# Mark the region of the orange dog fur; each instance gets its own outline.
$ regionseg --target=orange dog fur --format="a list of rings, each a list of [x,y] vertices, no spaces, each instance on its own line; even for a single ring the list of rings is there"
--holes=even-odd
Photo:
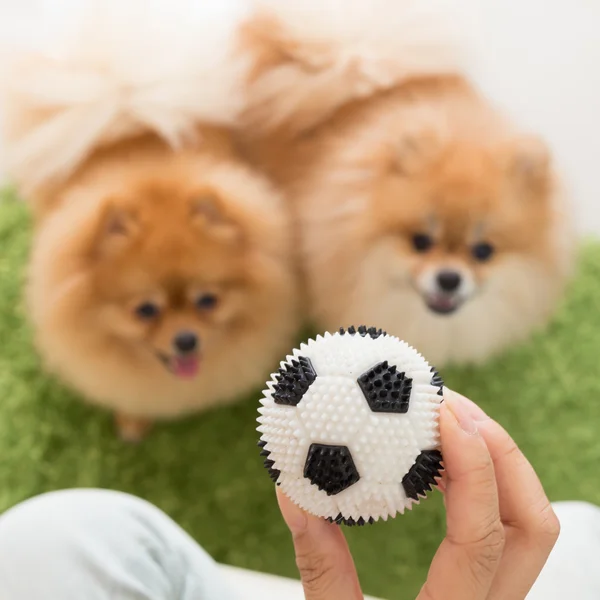
[[[302,267],[308,290],[308,311],[318,328],[332,330],[341,326],[364,324],[381,327],[411,343],[439,367],[449,363],[477,363],[528,337],[531,331],[545,324],[555,310],[573,265],[573,238],[569,209],[548,149],[538,138],[520,132],[467,80],[454,37],[434,20],[440,15],[415,13],[418,2],[378,0],[375,7],[358,2],[298,2],[285,3],[263,0],[240,32],[241,47],[254,58],[248,79],[247,153],[281,185],[289,197],[300,230]]]
[[[136,3],[142,24],[132,39],[126,17],[136,2],[121,8],[118,3],[89,1],[98,11],[82,19],[92,30],[61,55],[38,52],[24,56],[4,96],[9,109],[8,146],[11,171],[37,219],[29,268],[28,303],[38,348],[48,369],[90,401],[114,411],[122,437],[139,440],[154,420],[174,418],[233,400],[263,382],[291,341],[298,323],[289,218],[281,198],[268,182],[240,156],[231,134],[233,89],[226,77],[213,77],[216,47],[196,48],[199,23],[193,22],[188,39],[180,25],[191,20],[187,0],[169,4],[167,15],[148,16],[144,2]],[[154,62],[138,64],[142,49],[155,40],[165,42]],[[187,41],[199,55],[183,68],[178,51]],[[175,33],[178,45],[173,51],[167,43]],[[111,48],[99,43],[110,35]],[[172,15],[177,5],[183,14]]]

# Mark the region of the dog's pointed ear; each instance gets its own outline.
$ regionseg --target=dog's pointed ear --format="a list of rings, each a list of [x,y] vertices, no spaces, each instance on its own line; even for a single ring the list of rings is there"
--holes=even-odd
[[[226,206],[222,199],[215,193],[211,191],[199,193],[193,196],[190,205],[190,211],[193,222],[197,224],[208,235],[219,241],[229,243],[236,243],[240,241],[242,234],[240,227],[228,213]]]
[[[534,136],[522,136],[512,141],[509,145],[506,160],[506,167],[510,178],[515,183],[526,193],[537,195],[546,193],[551,184],[552,174],[552,163],[550,150],[543,140]]]
[[[135,214],[131,211],[121,206],[115,202],[108,202],[101,213],[95,243],[95,249],[98,254],[102,256],[112,255],[116,253],[126,246],[136,234],[139,228],[139,224]]]

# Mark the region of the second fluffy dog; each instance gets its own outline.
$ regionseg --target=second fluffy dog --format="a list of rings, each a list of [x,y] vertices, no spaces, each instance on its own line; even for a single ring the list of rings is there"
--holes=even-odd
[[[550,318],[559,300],[572,266],[572,236],[569,211],[547,147],[536,137],[522,133],[497,111],[466,77],[457,32],[446,25],[454,19],[452,6],[446,22],[436,2],[378,0],[374,3],[325,1],[281,2],[261,0],[241,34],[241,46],[254,58],[249,78],[248,151],[287,191],[300,227],[302,265],[309,292],[308,310],[321,330],[357,323],[373,324],[407,340],[438,364],[481,361],[524,338]]]

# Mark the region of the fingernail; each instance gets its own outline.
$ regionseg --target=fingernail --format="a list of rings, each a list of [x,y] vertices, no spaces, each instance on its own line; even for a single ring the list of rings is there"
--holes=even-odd
[[[471,413],[471,407],[461,399],[462,397],[458,394],[452,393],[445,393],[445,400],[449,409],[453,414],[462,430],[469,435],[473,435],[477,433],[477,425]]]
[[[475,422],[489,420],[490,418],[485,411],[474,402],[465,396],[447,388],[444,388],[444,395],[446,398],[451,395],[458,399],[465,407]]]
[[[307,515],[302,509],[295,504],[277,487],[276,490],[277,498],[282,515],[288,527],[292,533],[296,533],[304,531],[307,527],[308,520]]]

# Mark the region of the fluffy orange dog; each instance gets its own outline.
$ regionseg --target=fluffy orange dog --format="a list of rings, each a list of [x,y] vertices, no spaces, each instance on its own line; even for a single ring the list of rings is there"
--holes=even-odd
[[[145,3],[83,2],[91,13],[82,14],[48,47],[22,54],[6,91],[10,168],[36,215],[36,231],[30,263],[28,297],[38,347],[48,368],[90,400],[115,411],[122,436],[139,440],[152,420],[175,417],[233,399],[264,380],[296,331],[295,282],[291,261],[289,226],[282,203],[267,181],[240,158],[227,129],[236,112],[234,83],[219,71],[216,30],[208,31],[195,17],[193,2],[168,2],[164,11],[149,12]]]
[[[308,285],[310,313],[319,328],[331,329],[355,323],[373,324],[410,342],[435,363],[478,362],[524,338],[548,320],[560,298],[572,264],[572,237],[569,214],[547,147],[537,138],[522,134],[504,119],[465,77],[454,29],[445,26],[434,2],[380,0],[376,2],[300,1],[282,2],[264,0],[241,31],[242,47],[252,56],[247,117],[248,151],[289,192],[300,230],[304,275]]]

